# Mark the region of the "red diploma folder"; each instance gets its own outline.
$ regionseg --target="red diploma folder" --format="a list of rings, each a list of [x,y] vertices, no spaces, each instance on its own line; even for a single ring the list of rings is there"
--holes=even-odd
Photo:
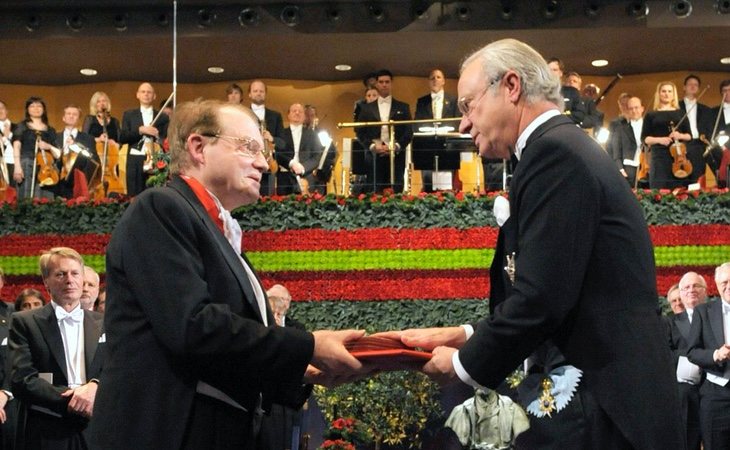
[[[371,364],[381,370],[391,371],[398,370],[419,370],[431,357],[431,353],[417,350],[406,346],[398,340],[394,339],[376,336],[366,336],[358,340],[347,343],[346,346],[352,355],[364,363]]]

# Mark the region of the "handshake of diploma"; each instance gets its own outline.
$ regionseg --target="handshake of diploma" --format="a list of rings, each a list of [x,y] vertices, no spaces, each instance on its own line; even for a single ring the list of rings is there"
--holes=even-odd
[[[322,330],[314,332],[315,344],[313,356],[303,378],[306,383],[318,384],[330,387],[358,380],[383,371],[404,370],[419,370],[440,384],[447,384],[458,379],[452,361],[454,353],[466,342],[467,336],[465,329],[461,327],[443,327],[381,332],[366,336],[364,330],[348,330],[336,331]]]

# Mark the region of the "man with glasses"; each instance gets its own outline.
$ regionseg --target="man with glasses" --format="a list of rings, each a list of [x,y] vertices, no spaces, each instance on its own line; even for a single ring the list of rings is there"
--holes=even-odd
[[[702,276],[694,272],[687,272],[680,280],[678,287],[680,298],[685,311],[672,317],[671,347],[676,361],[676,378],[681,405],[680,409],[687,437],[687,450],[699,450],[701,446],[700,405],[700,387],[703,377],[702,369],[687,359],[687,345],[694,313],[697,306],[705,303],[707,297],[705,280]]]
[[[632,193],[604,150],[560,112],[563,104],[558,79],[551,74],[544,59],[529,46],[512,38],[493,42],[464,60],[458,85],[459,105],[463,115],[459,131],[471,134],[483,157],[519,160],[510,185],[509,216],[501,227],[490,273],[490,315],[470,326],[400,331],[403,343],[432,350],[432,358],[421,370],[441,383],[456,381],[494,389],[517,367],[526,367],[527,377],[518,387],[519,400],[529,413],[530,429],[516,438],[516,449],[656,449],[683,448],[679,406],[665,330],[657,311],[656,276],[651,242],[644,216]]]
[[[147,190],[132,203],[116,226],[107,249],[107,300],[105,316],[109,352],[92,428],[93,449],[254,449],[262,412],[273,402],[299,408],[309,394],[304,383],[332,384],[345,381],[363,366],[344,348],[344,343],[364,335],[357,331],[316,331],[312,333],[287,327],[276,327],[263,288],[250,262],[241,251],[242,230],[229,211],[258,201],[261,176],[268,163],[261,152],[263,144],[256,116],[244,106],[209,100],[179,104],[170,126],[171,181],[166,187]]]
[[[715,280],[721,300],[697,305],[694,310],[688,343],[688,359],[704,369],[706,378],[700,388],[700,418],[704,448],[708,450],[725,449],[730,448],[730,362],[730,294],[730,262],[726,262],[715,269]],[[704,295],[704,284],[693,282],[686,286],[688,291],[694,292],[698,295]]]

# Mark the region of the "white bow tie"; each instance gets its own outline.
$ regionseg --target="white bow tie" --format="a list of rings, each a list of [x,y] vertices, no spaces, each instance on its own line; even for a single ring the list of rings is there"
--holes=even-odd
[[[730,305],[723,301],[722,304],[722,306],[723,314],[726,315],[730,314]]]
[[[378,103],[381,104],[389,104],[391,103],[391,99],[389,98],[382,98],[382,97],[378,99]]]
[[[68,320],[74,322],[80,323],[83,319],[83,309],[80,307],[78,307],[69,313],[59,307],[55,308],[55,313],[57,320],[61,321]]]

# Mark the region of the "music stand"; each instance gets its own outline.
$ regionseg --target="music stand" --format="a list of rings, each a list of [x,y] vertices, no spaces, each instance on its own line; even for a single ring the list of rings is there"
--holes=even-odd
[[[459,137],[454,137],[447,134],[441,135],[415,133],[412,142],[412,160],[415,170],[436,170],[441,171],[458,170],[460,167],[460,154],[466,144],[461,142],[463,139]]]

